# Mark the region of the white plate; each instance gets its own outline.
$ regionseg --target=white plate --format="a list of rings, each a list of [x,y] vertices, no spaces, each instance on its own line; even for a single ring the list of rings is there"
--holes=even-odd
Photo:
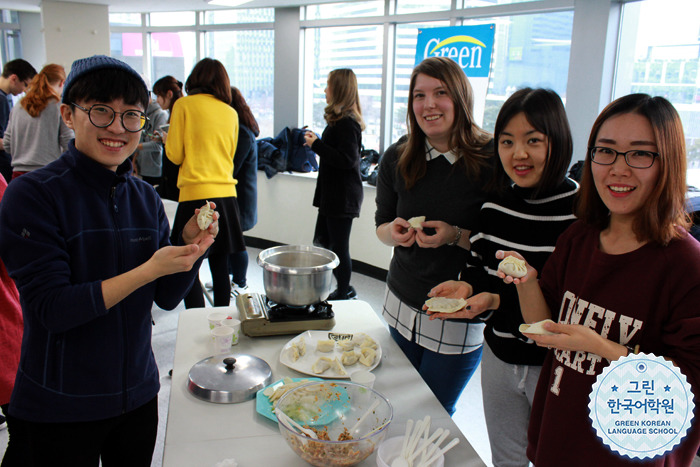
[[[373,370],[379,364],[382,354],[381,346],[377,340],[365,333],[341,333],[330,331],[324,331],[313,330],[306,331],[298,335],[285,344],[280,353],[280,362],[286,366],[301,373],[321,378],[345,379],[349,379],[352,372],[359,370]],[[347,374],[341,375],[332,368],[327,370],[321,374],[317,374],[312,371],[313,364],[321,357],[328,357],[332,359],[336,357],[340,360],[344,351],[336,345],[332,352],[320,352],[316,350],[316,345],[319,340],[345,340],[355,338],[362,339],[364,336],[371,337],[377,345],[375,360],[372,365],[368,367],[358,361],[354,364],[345,366]],[[291,357],[292,351],[292,344],[299,341],[303,336],[306,347],[306,354],[294,362]],[[359,347],[355,346],[355,351],[359,352]]]

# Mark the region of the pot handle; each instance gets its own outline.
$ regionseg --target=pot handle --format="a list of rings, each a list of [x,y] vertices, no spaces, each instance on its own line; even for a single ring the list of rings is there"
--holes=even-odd
[[[236,360],[234,357],[227,357],[223,359],[223,362],[227,371],[227,372],[233,370],[235,366]]]

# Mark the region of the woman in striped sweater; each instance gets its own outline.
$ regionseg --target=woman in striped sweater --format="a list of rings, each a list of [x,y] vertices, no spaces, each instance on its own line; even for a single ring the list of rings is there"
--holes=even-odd
[[[456,319],[473,318],[485,321],[485,346],[482,359],[482,388],[485,414],[494,466],[527,466],[527,427],[535,389],[546,351],[518,331],[523,322],[516,290],[496,275],[499,261],[494,254],[499,250],[516,250],[522,253],[530,264],[540,269],[553,251],[557,238],[574,221],[573,200],[579,184],[566,177],[572,154],[572,142],[568,121],[560,97],[552,90],[524,88],[514,93],[503,105],[496,122],[494,135],[501,164],[497,167],[494,187],[503,186],[507,188],[496,191],[481,207],[479,218],[479,231],[472,232],[470,238],[471,258],[459,281],[449,281],[436,286],[429,295],[468,298],[466,309],[451,315],[428,312],[432,319]]]

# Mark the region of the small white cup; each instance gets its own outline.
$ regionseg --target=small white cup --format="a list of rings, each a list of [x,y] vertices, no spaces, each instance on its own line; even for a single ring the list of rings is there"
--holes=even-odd
[[[236,345],[238,343],[240,330],[241,326],[241,321],[234,318],[228,317],[222,321],[222,324],[227,327],[233,328],[232,345]]]
[[[364,370],[358,370],[350,374],[350,378],[352,382],[366,386],[372,388],[374,384],[376,378],[375,374],[371,373],[370,371]]]
[[[207,316],[210,330],[212,330],[216,327],[224,325],[221,323],[229,316],[225,313],[219,312],[212,312]]]
[[[211,334],[213,339],[213,348],[214,354],[222,354],[229,353],[232,345],[232,340],[234,332],[233,328],[226,326],[216,326],[211,330]]]

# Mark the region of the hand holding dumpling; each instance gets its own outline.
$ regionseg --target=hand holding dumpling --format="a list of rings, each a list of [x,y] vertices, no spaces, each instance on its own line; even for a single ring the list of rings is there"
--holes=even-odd
[[[537,278],[537,271],[527,263],[521,255],[514,251],[508,251],[498,250],[495,255],[496,258],[502,260],[498,267],[497,275],[507,283],[511,283],[518,284],[527,282],[530,277]]]
[[[188,221],[182,231],[182,239],[187,244],[195,244],[207,247],[212,244],[219,231],[219,213],[215,211],[216,205],[214,202],[208,202],[200,209],[196,209],[194,214]],[[203,211],[200,222],[198,220],[199,214]],[[204,228],[200,228],[200,223]]]

